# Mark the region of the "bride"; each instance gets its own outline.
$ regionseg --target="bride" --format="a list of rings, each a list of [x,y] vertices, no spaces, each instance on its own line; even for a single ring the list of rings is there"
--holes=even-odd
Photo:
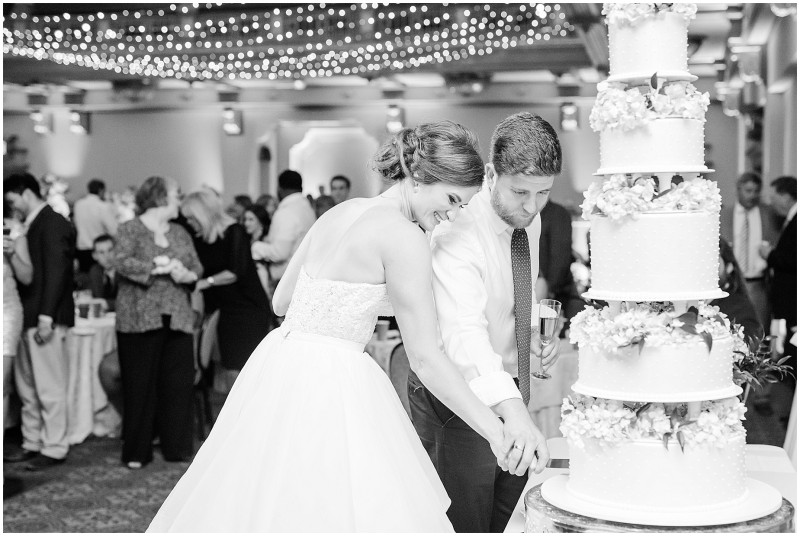
[[[438,350],[437,325],[431,287],[431,262],[428,242],[420,227],[429,232],[441,221],[452,220],[480,188],[484,170],[475,135],[457,124],[444,120],[406,129],[382,145],[374,159],[375,169],[395,184],[377,198],[350,200],[325,213],[305,237],[277,288],[273,303],[276,315],[286,315],[285,322],[262,341],[243,368],[206,442],[153,520],[148,531],[347,532],[434,532],[453,531],[445,513],[450,501],[386,373],[363,351],[379,315],[394,315],[397,319],[411,366],[425,386],[487,440],[504,471],[513,439],[505,436],[501,420],[474,396],[451,362]]]

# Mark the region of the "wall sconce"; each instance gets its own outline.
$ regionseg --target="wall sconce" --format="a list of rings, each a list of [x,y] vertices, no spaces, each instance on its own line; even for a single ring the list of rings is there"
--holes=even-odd
[[[85,112],[70,111],[70,124],[69,128],[72,133],[80,135],[90,135],[90,114]]]
[[[386,128],[388,133],[395,134],[399,132],[404,128],[405,117],[404,109],[396,105],[389,105],[386,116]]]
[[[560,107],[560,122],[562,131],[574,131],[579,129],[579,107],[573,103],[563,103]]]
[[[46,113],[39,110],[36,110],[29,115],[34,124],[33,129],[37,134],[42,135],[52,134],[53,130],[53,119],[52,114]]]
[[[739,45],[731,47],[731,59],[736,62],[740,78],[745,82],[753,82],[762,80],[761,73],[762,61],[761,46],[757,45]]]
[[[223,112],[223,129],[227,135],[234,136],[241,135],[243,132],[243,114],[241,110],[235,110],[231,108],[225,108]]]
[[[717,87],[717,94],[722,103],[723,113],[729,117],[738,117],[740,114],[739,108],[740,88],[727,86],[729,87]]]

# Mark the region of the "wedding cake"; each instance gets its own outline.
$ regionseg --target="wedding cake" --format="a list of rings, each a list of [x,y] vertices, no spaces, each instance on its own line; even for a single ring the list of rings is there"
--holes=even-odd
[[[703,132],[709,96],[696,90],[687,69],[687,27],[697,8],[689,4],[605,4],[603,10],[609,29],[610,77],[600,85],[589,123],[600,135],[602,177],[585,192],[584,218],[590,221],[592,285],[585,297],[608,302],[604,308],[587,307],[572,320],[570,338],[579,347],[579,371],[573,394],[563,402],[561,430],[569,446],[570,472],[543,482],[540,496],[555,507],[592,518],[660,527],[721,525],[759,518],[778,510],[783,499],[775,489],[745,476],[744,406],[737,397],[743,391],[734,381],[734,360],[748,351],[741,328],[706,301],[725,296],[718,286],[720,193],[715,183],[701,177],[705,173]]]

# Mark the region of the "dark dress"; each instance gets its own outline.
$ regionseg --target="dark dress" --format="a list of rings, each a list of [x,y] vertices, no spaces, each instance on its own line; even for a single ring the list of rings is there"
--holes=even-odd
[[[230,370],[241,370],[249,356],[274,325],[275,318],[265,292],[258,277],[255,264],[251,256],[250,239],[242,225],[235,223],[227,228],[221,237],[211,244],[197,239],[195,245],[207,278],[227,269],[236,275],[238,281],[229,285],[212,286],[203,291],[207,315],[219,309],[220,313],[217,331],[219,348],[223,367]]]

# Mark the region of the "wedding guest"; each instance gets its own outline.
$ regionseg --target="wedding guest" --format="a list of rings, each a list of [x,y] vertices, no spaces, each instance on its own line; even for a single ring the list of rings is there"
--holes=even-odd
[[[256,204],[264,207],[266,210],[271,220],[273,217],[278,205],[277,199],[273,196],[269,194],[263,194],[258,197],[255,203]]]
[[[192,410],[194,377],[193,334],[194,313],[191,306],[190,293],[203,271],[191,238],[181,226],[169,222],[178,215],[179,187],[173,179],[154,176],[144,181],[136,195],[138,217],[120,225],[112,264],[118,276],[117,313],[116,324],[123,394],[122,462],[132,469],[138,469],[152,460],[153,438],[158,435],[163,456],[166,461],[186,461],[193,453],[193,427]]]
[[[336,204],[333,197],[326,195],[321,195],[314,200],[314,208],[317,219],[323,215],[326,212],[335,206]]]
[[[732,322],[742,325],[746,336],[752,339],[759,340],[764,336],[765,332],[748,293],[743,275],[735,257],[733,248],[720,236],[719,245],[720,256],[719,269],[719,281],[720,289],[728,293],[727,297],[712,300],[710,304],[718,307]]]
[[[21,225],[13,216],[15,211],[5,198],[3,204],[4,225],[3,246],[3,402],[3,419],[4,429],[9,425],[9,409],[10,395],[13,390],[13,363],[18,352],[21,339],[23,323],[23,310],[17,287],[17,282],[27,286],[32,282],[33,274],[26,238],[17,228]]]
[[[250,239],[251,244],[262,240],[267,236],[270,226],[270,217],[265,207],[258,204],[254,204],[245,210],[243,217],[243,225]]]
[[[199,259],[204,267],[206,276],[198,281],[196,289],[202,291],[207,315],[219,310],[217,334],[222,366],[225,372],[228,391],[252,352],[269,331],[275,319],[266,294],[257,275],[256,266],[251,256],[250,238],[244,228],[224,212],[221,200],[218,196],[208,191],[197,191],[186,196],[181,205],[181,212],[200,239],[196,243]]]
[[[535,471],[542,472],[548,456],[545,438],[535,425],[527,409],[531,387],[527,364],[544,356],[546,368],[558,356],[558,338],[543,348],[537,334],[531,333],[532,307],[538,297],[532,293],[539,268],[540,211],[546,205],[555,177],[561,172],[562,156],[559,140],[551,125],[538,116],[522,112],[506,118],[496,128],[491,138],[490,162],[486,164],[484,188],[472,199],[456,222],[439,224],[431,236],[433,291],[444,350],[478,398],[504,420],[507,432],[516,440],[509,458],[509,472],[499,471],[490,445],[422,384],[415,373],[409,373],[408,390],[412,421],[438,472],[452,502],[447,514],[457,532],[503,532],[527,482],[527,470],[536,456]]]
[[[334,199],[334,204],[338,204],[350,198],[351,180],[342,175],[335,175],[330,181],[330,196]]]
[[[777,237],[777,229],[775,228],[773,210],[761,202],[762,178],[754,172],[744,172],[737,181],[737,201],[733,207],[723,207],[721,214],[720,227],[721,236],[732,246],[738,265],[742,271],[747,292],[757,313],[757,317],[763,328],[768,332],[770,323],[770,310],[767,294],[766,272],[767,263],[758,253],[763,242],[774,244]]]
[[[257,202],[253,205],[245,212],[244,221],[244,227],[250,237],[250,244],[263,240],[268,233],[271,221],[266,208]],[[271,301],[271,289],[275,287],[269,283],[269,267],[266,261],[254,259],[258,276],[263,288],[267,294],[268,300]]]
[[[88,277],[88,284],[93,298],[101,298],[105,300],[109,311],[114,311],[116,295],[118,290],[117,275],[112,263],[113,257],[114,238],[109,235],[101,235],[94,239],[93,245],[92,256],[95,262],[89,270]]]
[[[536,293],[539,299],[548,298],[557,300],[563,304],[563,311],[567,321],[565,329],[569,327],[569,320],[584,308],[586,303],[579,295],[571,269],[574,260],[572,250],[572,218],[568,210],[563,206],[550,200],[540,211],[541,223],[541,233],[539,249],[539,270],[547,285],[547,293]]]
[[[784,344],[784,355],[793,356],[787,363],[796,371],[796,362],[797,358],[796,347],[789,342],[797,325],[797,207],[796,194],[797,178],[789,176],[782,176],[772,181],[771,203],[774,210],[784,219],[777,242],[773,249],[763,245],[760,253],[766,260],[771,275],[770,292],[770,301],[774,318],[786,320],[787,333]]]
[[[226,209],[226,213],[236,221],[241,223],[243,218],[244,213],[248,207],[250,207],[253,203],[251,197],[245,194],[240,194],[235,196],[232,204]]]
[[[116,212],[113,204],[106,202],[106,185],[101,179],[93,179],[88,182],[87,188],[89,193],[84,197],[75,202],[73,209],[73,219],[77,232],[77,251],[76,256],[79,262],[81,272],[88,272],[93,262],[93,241],[100,235],[116,235],[118,225]]]
[[[302,193],[302,176],[294,170],[285,170],[278,176],[278,196],[280,202],[271,222],[269,232],[265,240],[253,244],[251,250],[253,259],[270,263],[269,269],[271,284],[277,285],[286,269],[289,261],[299,246],[304,237],[316,220],[316,215],[311,205]],[[274,293],[273,287],[270,294]]]
[[[4,198],[25,216],[25,232],[29,248],[33,276],[29,285],[21,285],[19,290],[23,308],[23,343],[14,364],[17,392],[22,402],[22,450],[3,457],[15,461],[30,460],[24,469],[32,471],[48,468],[65,462],[69,449],[67,434],[67,385],[68,377],[66,347],[67,330],[74,325],[74,305],[72,293],[73,261],[75,254],[75,234],[71,223],[52,209],[43,199],[38,181],[28,173],[10,175],[4,182]]]

